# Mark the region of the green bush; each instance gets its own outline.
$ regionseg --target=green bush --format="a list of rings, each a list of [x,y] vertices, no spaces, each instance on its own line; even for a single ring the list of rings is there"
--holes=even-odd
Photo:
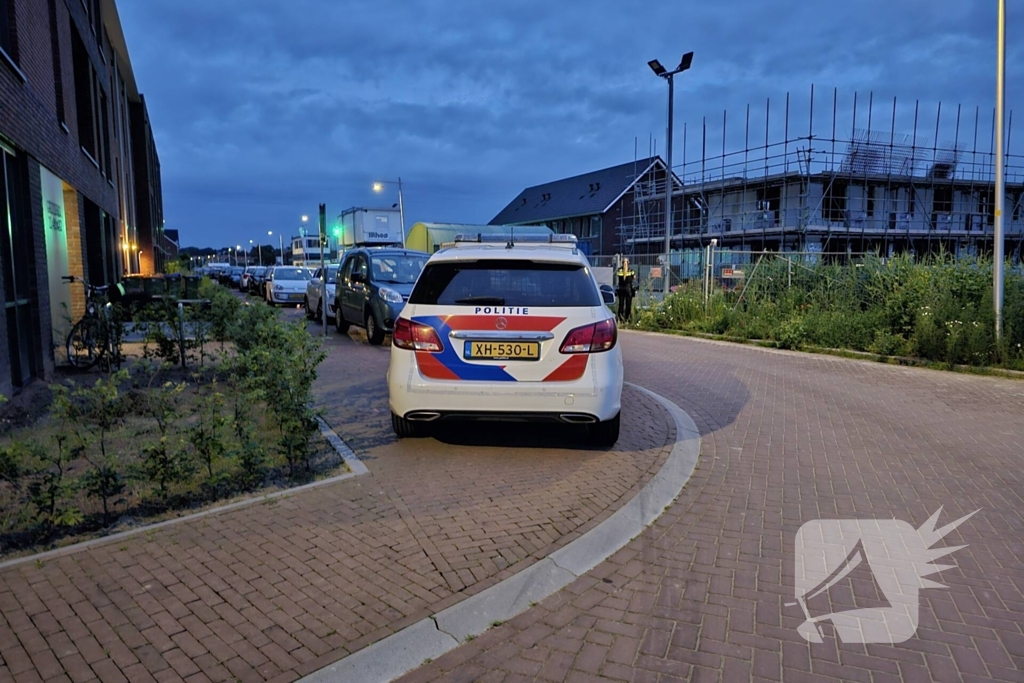
[[[169,364],[141,360],[132,369],[104,375],[92,385],[52,384],[53,402],[49,417],[35,426],[27,439],[0,442],[0,543],[4,548],[25,547],[69,534],[106,528],[124,513],[158,514],[263,486],[282,477],[307,479],[314,467],[311,437],[318,425],[311,390],[323,358],[322,337],[308,334],[304,323],[284,323],[271,307],[246,305],[223,287],[204,291],[213,304],[202,314],[212,327],[213,315],[226,316],[211,335],[234,347],[215,367],[191,374],[189,381],[168,378],[168,373],[181,373]]]
[[[944,252],[916,262],[909,254],[889,258],[869,257],[847,264],[827,263],[808,257],[767,257],[748,271],[748,280],[739,291],[714,291],[706,307],[700,282],[691,283],[662,301],[646,305],[638,311],[633,327],[651,330],[678,330],[774,341],[787,349],[810,345],[870,352],[881,355],[914,356],[926,360],[950,364],[999,365],[1024,369],[1024,272],[1019,268],[1006,268],[1004,304],[1003,340],[995,343],[991,262],[981,258],[956,258]]]

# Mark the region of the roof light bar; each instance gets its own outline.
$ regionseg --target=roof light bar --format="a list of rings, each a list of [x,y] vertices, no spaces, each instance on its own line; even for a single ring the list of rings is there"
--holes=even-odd
[[[560,234],[538,235],[534,234],[522,235],[490,234],[458,234],[455,238],[455,243],[499,243],[503,244],[514,243],[542,243],[577,244],[577,236],[570,234]]]

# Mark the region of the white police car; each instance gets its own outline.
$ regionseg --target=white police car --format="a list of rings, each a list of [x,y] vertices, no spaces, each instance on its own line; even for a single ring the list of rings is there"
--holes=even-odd
[[[421,435],[425,426],[443,420],[478,420],[545,421],[587,425],[593,442],[607,447],[618,441],[623,368],[615,318],[573,235],[515,237],[459,236],[454,243],[430,256],[395,324],[388,376],[389,399],[394,431],[400,438]]]

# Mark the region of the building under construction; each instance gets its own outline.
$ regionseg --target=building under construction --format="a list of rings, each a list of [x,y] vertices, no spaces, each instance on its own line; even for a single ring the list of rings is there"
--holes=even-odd
[[[755,123],[749,106],[738,126],[725,115],[712,127],[704,119],[696,143],[683,126],[683,164],[674,165],[678,185],[674,191],[672,248],[687,253],[698,252],[714,238],[720,248],[750,251],[929,253],[944,249],[955,254],[991,253],[994,230],[994,155],[990,125],[983,125],[981,108],[943,110],[941,103],[926,116],[917,102],[912,106],[913,121],[894,99],[880,108],[872,95],[840,113],[837,92],[829,92],[827,106],[816,104],[813,86],[808,107],[798,114],[787,94],[781,120],[769,101]],[[650,173],[634,178],[617,219],[615,245],[622,254],[663,254],[665,239],[665,173]],[[1023,229],[1022,200],[1024,166],[1020,155],[1007,154],[1004,225],[1007,257],[1020,261]],[[1007,148],[1012,138],[1012,111],[1006,129]],[[709,152],[709,139],[722,150]],[[638,170],[645,171],[646,157]]]

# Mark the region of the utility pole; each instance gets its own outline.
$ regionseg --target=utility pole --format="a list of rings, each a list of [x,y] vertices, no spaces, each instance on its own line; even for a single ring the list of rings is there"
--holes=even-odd
[[[995,168],[994,247],[993,251],[994,279],[995,335],[998,343],[1002,337],[1004,246],[1004,216],[1005,190],[1004,167],[1004,128],[1003,123],[1004,107],[1005,67],[1005,0],[998,1],[997,50],[997,68],[995,149],[996,153]]]
[[[669,74],[667,78],[669,89],[667,140],[666,207],[666,215],[664,293],[665,298],[669,295],[670,289],[671,259],[671,233],[673,226],[673,202],[674,178],[672,162],[673,136],[674,74]]]
[[[669,71],[657,60],[652,60],[647,63],[657,76],[664,78],[668,81],[669,91],[667,139],[666,202],[665,242],[664,265],[664,296],[668,297],[670,286],[671,266],[670,262],[671,248],[671,234],[673,226],[673,208],[672,203],[674,188],[674,178],[672,166],[672,148],[674,89],[674,76],[690,68],[693,56],[693,51],[683,55],[679,64],[675,70]]]
[[[327,316],[328,302],[326,301],[327,293],[327,285],[326,281],[327,271],[324,253],[324,247],[327,237],[326,214],[326,206],[322,202],[319,206],[319,222],[321,277],[321,286],[320,307],[322,310],[322,319],[324,336],[327,337]]]

